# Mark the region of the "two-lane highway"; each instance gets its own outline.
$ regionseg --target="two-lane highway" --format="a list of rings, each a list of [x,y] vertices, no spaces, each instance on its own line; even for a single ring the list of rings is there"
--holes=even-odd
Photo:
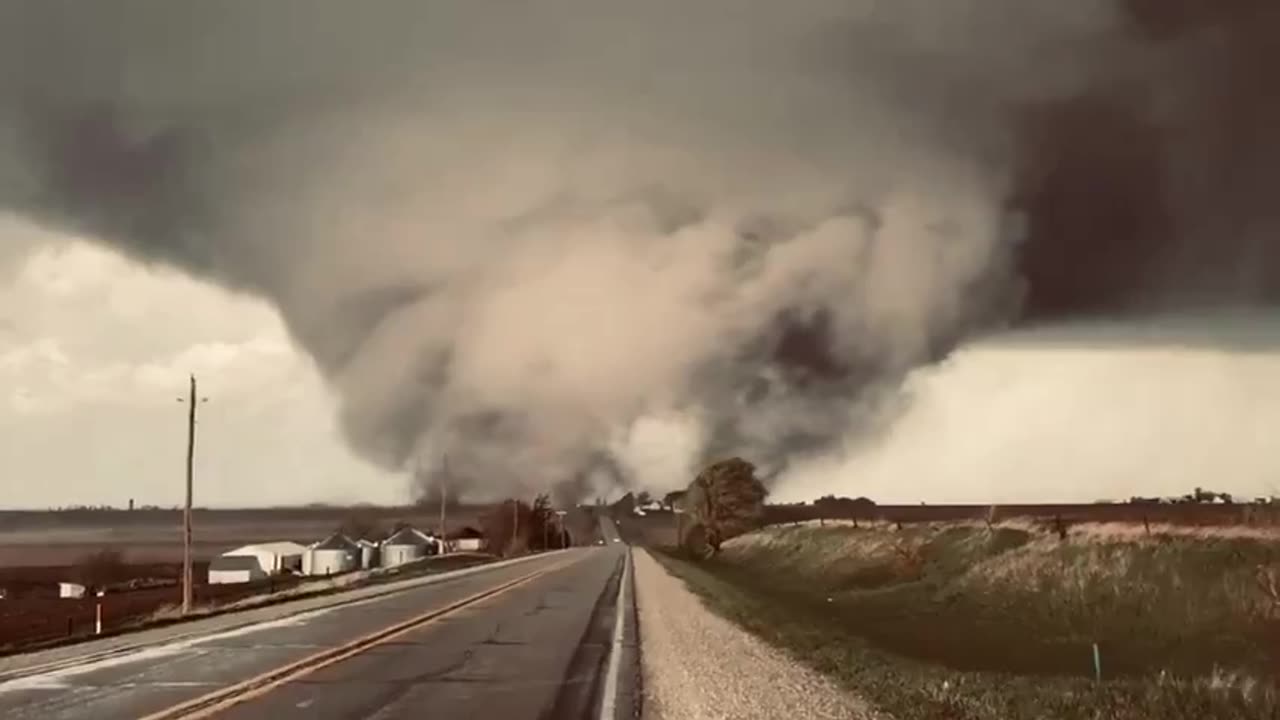
[[[610,667],[635,663],[630,649],[609,662],[613,648],[633,644],[633,635],[615,638],[617,619],[632,617],[629,599],[618,613],[617,600],[625,572],[625,545],[611,543],[603,548],[575,549],[347,605],[313,611],[259,625],[146,648],[125,655],[0,682],[0,716],[15,719],[107,719],[223,717],[240,719],[481,717],[526,718],[597,718],[608,697],[617,708],[614,718],[631,717],[633,668]]]

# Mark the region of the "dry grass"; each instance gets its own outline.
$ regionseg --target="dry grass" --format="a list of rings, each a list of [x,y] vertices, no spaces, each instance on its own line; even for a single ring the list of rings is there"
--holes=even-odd
[[[1153,540],[1158,541],[1162,538],[1221,539],[1251,539],[1265,541],[1280,541],[1280,525],[1190,526],[1152,523],[1148,526],[1138,524],[1116,523],[1079,523],[1071,527],[1071,533],[1102,539],[1133,541]]]
[[[665,559],[723,611],[823,670],[862,688],[900,717],[977,718],[1059,717],[1156,718],[1278,717],[1275,674],[1280,665],[1280,542],[1257,534],[1222,528],[1180,528],[1174,533],[1077,525],[1062,540],[1052,528],[1029,522],[977,522],[903,526],[832,523],[770,528],[729,542],[720,558],[697,566]],[[1093,684],[1092,646],[1096,642],[1102,648],[1104,683]]]

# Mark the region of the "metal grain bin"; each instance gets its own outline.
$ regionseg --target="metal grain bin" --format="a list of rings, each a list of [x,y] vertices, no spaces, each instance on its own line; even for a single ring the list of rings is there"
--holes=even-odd
[[[304,559],[304,573],[308,575],[323,576],[340,574],[354,570],[360,566],[361,550],[357,544],[343,535],[337,533],[307,549]]]
[[[393,535],[383,542],[381,549],[381,563],[383,567],[392,567],[421,559],[429,555],[428,547],[434,544],[427,536],[411,528],[404,528]]]
[[[360,547],[360,569],[369,569],[377,567],[380,561],[380,549],[377,543],[367,540],[361,539],[358,543]]]

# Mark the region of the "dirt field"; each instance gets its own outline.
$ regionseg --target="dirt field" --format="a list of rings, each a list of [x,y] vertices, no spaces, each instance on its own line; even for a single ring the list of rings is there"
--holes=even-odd
[[[40,511],[0,511],[0,589],[8,596],[0,602],[0,649],[18,642],[27,644],[92,633],[98,598],[58,599],[57,582],[103,583],[109,587],[102,600],[105,629],[133,623],[180,603],[181,541],[181,513],[177,510]],[[205,584],[207,561],[221,553],[247,544],[287,540],[305,544],[322,539],[340,528],[352,535],[384,536],[399,522],[423,529],[438,529],[439,507],[400,508],[300,508],[228,510],[197,510],[193,513],[195,598],[198,606],[219,605],[298,584],[298,578],[278,577],[256,583],[212,586]],[[451,531],[466,526],[480,528],[480,517],[490,506],[461,506],[448,509],[447,522]],[[589,513],[571,512],[565,520],[580,543],[594,540],[596,523]],[[104,552],[112,557],[105,567],[88,559]]]
[[[89,634],[94,631],[97,603],[102,603],[104,629],[108,631],[145,618],[181,602],[181,592],[177,580],[181,565],[124,566],[124,574],[157,580],[157,586],[114,593],[109,592],[101,598],[91,597],[76,599],[51,597],[50,585],[0,601],[0,650],[14,643],[36,643]],[[298,584],[299,577],[279,577],[260,582],[229,585],[208,585],[202,582],[206,568],[203,563],[193,569],[197,582],[193,590],[197,606],[217,605],[261,593],[284,589]],[[0,583],[28,587],[39,579],[53,579],[66,574],[67,568],[56,567],[0,569]]]
[[[0,654],[22,651],[34,645],[91,635],[95,630],[97,606],[101,602],[104,633],[116,631],[150,621],[176,619],[182,593],[177,581],[180,564],[119,566],[115,574],[119,578],[147,578],[156,584],[144,588],[109,590],[102,598],[67,599],[51,597],[47,591],[31,592],[0,602]],[[199,612],[215,611],[231,603],[295,588],[316,578],[277,576],[249,583],[210,585],[203,583],[205,564],[195,564],[194,604]],[[432,557],[419,564],[402,566],[398,571],[414,573],[447,571],[489,561],[492,557],[481,553],[460,553],[441,557]],[[26,567],[0,570],[0,582],[17,577],[27,581],[41,577],[52,578],[67,571],[64,567],[34,568]],[[381,579],[403,577],[398,574]]]
[[[0,567],[73,565],[91,552],[107,549],[119,551],[129,563],[171,563],[181,561],[181,512],[173,510],[106,510],[98,511],[0,511]],[[207,560],[227,550],[251,543],[289,540],[305,544],[320,540],[346,523],[385,531],[399,521],[424,529],[435,529],[439,519],[438,508],[427,507],[395,508],[299,508],[223,510],[196,510],[193,514],[193,549],[196,560]],[[475,524],[486,506],[463,506],[449,509],[448,522],[451,528]]]

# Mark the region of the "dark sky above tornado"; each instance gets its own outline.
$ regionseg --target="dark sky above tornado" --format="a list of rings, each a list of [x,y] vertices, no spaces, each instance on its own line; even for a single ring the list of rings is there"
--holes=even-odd
[[[963,337],[992,328],[1094,316],[1272,303],[1280,288],[1274,195],[1280,169],[1280,96],[1268,91],[1267,69],[1279,66],[1280,9],[1267,2],[1096,0],[689,2],[174,2],[41,0],[0,6],[0,207],[38,223],[90,236],[143,262],[160,263],[270,301],[341,398],[341,422],[353,449],[391,469],[424,452],[449,452],[453,470],[486,493],[522,483],[561,481],[593,468],[625,476],[607,448],[642,417],[681,416],[697,428],[699,455],[742,452],[774,470],[796,456],[824,452],[870,420],[907,369],[939,359]]]

